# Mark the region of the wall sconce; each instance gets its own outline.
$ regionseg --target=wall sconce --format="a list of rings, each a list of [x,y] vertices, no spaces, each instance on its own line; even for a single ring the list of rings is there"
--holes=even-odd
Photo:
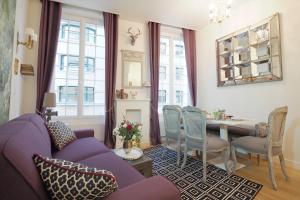
[[[30,49],[34,48],[33,47],[34,42],[36,42],[38,38],[37,34],[35,34],[33,29],[31,28],[27,28],[26,27],[25,34],[27,37],[27,41],[21,42],[19,39],[19,31],[17,34],[17,49],[19,45],[23,45],[27,48]]]

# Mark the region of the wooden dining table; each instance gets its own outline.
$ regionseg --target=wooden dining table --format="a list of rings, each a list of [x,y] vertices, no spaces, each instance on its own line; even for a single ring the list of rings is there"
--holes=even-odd
[[[247,125],[253,125],[253,128],[255,125],[257,123],[253,120],[243,119],[232,119],[224,120],[210,119],[208,118],[206,122],[208,124],[219,125],[220,127],[220,137],[225,140],[228,141],[228,126],[232,126]]]

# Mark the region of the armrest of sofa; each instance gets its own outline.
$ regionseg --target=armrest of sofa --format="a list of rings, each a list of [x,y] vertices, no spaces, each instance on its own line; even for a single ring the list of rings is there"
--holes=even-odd
[[[124,188],[121,189],[113,193],[105,199],[108,200],[122,200],[126,199],[135,200],[179,200],[181,199],[180,194],[180,192],[174,184],[170,182],[166,179],[160,176],[153,176],[155,177],[148,178]]]
[[[75,134],[77,138],[93,137],[94,137],[94,130],[92,129],[81,129],[79,130],[74,130],[74,134]]]

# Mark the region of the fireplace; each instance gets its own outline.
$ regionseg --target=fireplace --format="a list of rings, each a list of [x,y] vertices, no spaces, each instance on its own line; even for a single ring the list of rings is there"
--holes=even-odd
[[[149,131],[150,115],[150,100],[146,99],[117,99],[115,100],[116,112],[116,127],[120,124],[124,117],[129,121],[138,122],[142,124],[142,132],[141,130],[142,137],[141,141],[143,145],[149,145],[150,143]],[[118,148],[122,147],[122,143],[118,137],[117,139],[116,148]]]

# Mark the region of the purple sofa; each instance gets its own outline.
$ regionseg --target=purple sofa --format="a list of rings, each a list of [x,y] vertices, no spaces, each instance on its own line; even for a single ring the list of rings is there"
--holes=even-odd
[[[125,161],[115,155],[103,144],[97,141],[92,130],[80,130],[75,132],[78,139],[69,144],[62,151],[55,151],[52,144],[46,127],[41,117],[35,114],[26,114],[10,121],[0,127],[0,200],[17,200],[22,199],[26,200],[49,199],[37,170],[32,159],[32,154],[37,153],[49,157],[63,159],[84,164],[88,166],[111,171],[117,178],[119,189],[108,197],[107,200],[164,200],[180,200],[180,193],[176,186],[164,178],[159,176],[152,177],[147,179],[143,176]]]

